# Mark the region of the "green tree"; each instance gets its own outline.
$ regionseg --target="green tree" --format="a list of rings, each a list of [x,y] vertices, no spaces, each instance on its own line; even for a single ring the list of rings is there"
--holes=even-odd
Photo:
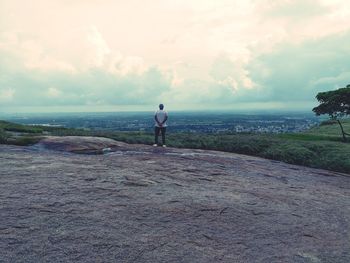
[[[318,93],[316,97],[320,104],[320,105],[312,109],[317,115],[328,114],[330,118],[337,121],[340,127],[344,141],[346,141],[346,135],[350,136],[350,134],[345,132],[341,123],[340,118],[345,116],[350,115],[350,85],[348,85],[344,88],[341,88],[337,90],[322,92]]]

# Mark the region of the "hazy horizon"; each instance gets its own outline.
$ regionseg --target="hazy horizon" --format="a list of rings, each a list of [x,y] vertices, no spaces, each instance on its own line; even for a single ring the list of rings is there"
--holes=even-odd
[[[83,117],[96,117],[97,119],[103,117],[111,117],[116,118],[130,116],[138,117],[142,117],[148,116],[151,121],[153,118],[154,111],[150,110],[144,111],[102,111],[98,112],[94,111],[70,111],[62,112],[64,111],[46,112],[0,112],[0,117],[2,120],[13,121],[16,119],[30,118],[41,117],[46,118],[46,117],[50,118],[61,117],[68,118],[80,116]],[[253,110],[249,111],[245,110],[240,111],[228,110],[176,110],[169,113],[171,120],[180,116],[206,116],[209,118],[213,116],[230,116],[234,118],[238,118],[243,116],[250,117],[248,116],[255,117],[279,116],[288,117],[286,116],[295,117],[306,117],[320,119],[328,119],[324,116],[316,116],[313,112],[309,111],[296,111],[286,110],[284,111],[278,110],[271,111],[273,110]]]
[[[350,39],[350,3],[345,0],[280,0],[271,2],[267,0],[231,0],[211,1],[207,0],[173,1],[168,0],[136,1],[89,0],[85,1],[37,0],[24,1],[16,0],[0,0],[0,112],[14,113],[37,112],[63,112],[154,111],[159,103],[164,103],[169,111],[193,111],[214,110],[237,111],[309,111],[318,104],[314,97],[318,92],[345,87],[350,81],[349,45]]]

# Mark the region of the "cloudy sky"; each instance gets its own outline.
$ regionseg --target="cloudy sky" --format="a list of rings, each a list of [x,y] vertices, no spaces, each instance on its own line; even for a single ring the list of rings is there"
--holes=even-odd
[[[0,111],[94,111],[117,110],[149,110],[162,101],[170,109],[234,109],[246,110],[255,109],[284,109],[295,110],[312,108],[316,103],[314,98],[317,92],[343,87],[350,83],[350,1],[344,0],[129,0],[0,0]]]

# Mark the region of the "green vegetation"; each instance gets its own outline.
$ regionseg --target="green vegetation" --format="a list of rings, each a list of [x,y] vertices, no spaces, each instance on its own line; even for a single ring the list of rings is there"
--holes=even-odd
[[[5,131],[1,128],[0,129],[0,143],[5,143],[7,139],[8,136],[7,135]]]
[[[40,141],[41,137],[44,133],[46,131],[45,127],[37,126],[23,125],[4,121],[0,121],[0,144],[10,144],[22,146],[32,145]]]
[[[341,130],[339,128],[338,124],[336,120],[330,120],[322,122],[320,126],[312,129],[309,131],[308,132],[309,134],[334,137],[339,138],[337,139],[341,140],[342,134]],[[346,120],[342,120],[342,125],[345,131],[350,131],[350,120],[348,119],[344,119]]]
[[[190,148],[214,150],[239,153],[257,156],[282,161],[289,163],[342,172],[350,173],[350,143],[346,143],[342,141],[342,135],[336,122],[327,121],[318,126],[304,133],[288,134],[209,134],[187,133],[169,133],[167,137],[168,146],[182,148]],[[57,136],[95,136],[106,137],[120,141],[135,144],[153,144],[154,137],[152,133],[140,132],[119,132],[89,131],[77,129],[37,126],[26,126],[4,122],[0,122],[0,142],[19,145],[30,145],[36,143],[44,133]],[[350,130],[350,120],[343,121],[344,128]],[[18,135],[19,130],[22,134]]]
[[[4,121],[0,121],[0,129],[4,130],[5,131],[17,132],[34,133],[38,134],[43,132],[43,128],[38,126],[21,125],[21,124],[12,123]]]

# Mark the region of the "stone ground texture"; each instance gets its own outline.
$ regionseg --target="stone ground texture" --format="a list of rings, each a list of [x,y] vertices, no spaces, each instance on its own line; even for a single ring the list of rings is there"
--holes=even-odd
[[[183,262],[338,262],[350,263],[350,175],[292,165],[280,162],[242,155],[211,151],[154,147],[142,145],[130,145],[105,139],[71,137],[59,138],[49,137],[33,147],[0,146],[0,262]],[[112,149],[107,154],[91,155],[95,152],[100,153],[105,146]],[[90,146],[82,149],[81,144]],[[91,154],[74,154],[83,152]]]

